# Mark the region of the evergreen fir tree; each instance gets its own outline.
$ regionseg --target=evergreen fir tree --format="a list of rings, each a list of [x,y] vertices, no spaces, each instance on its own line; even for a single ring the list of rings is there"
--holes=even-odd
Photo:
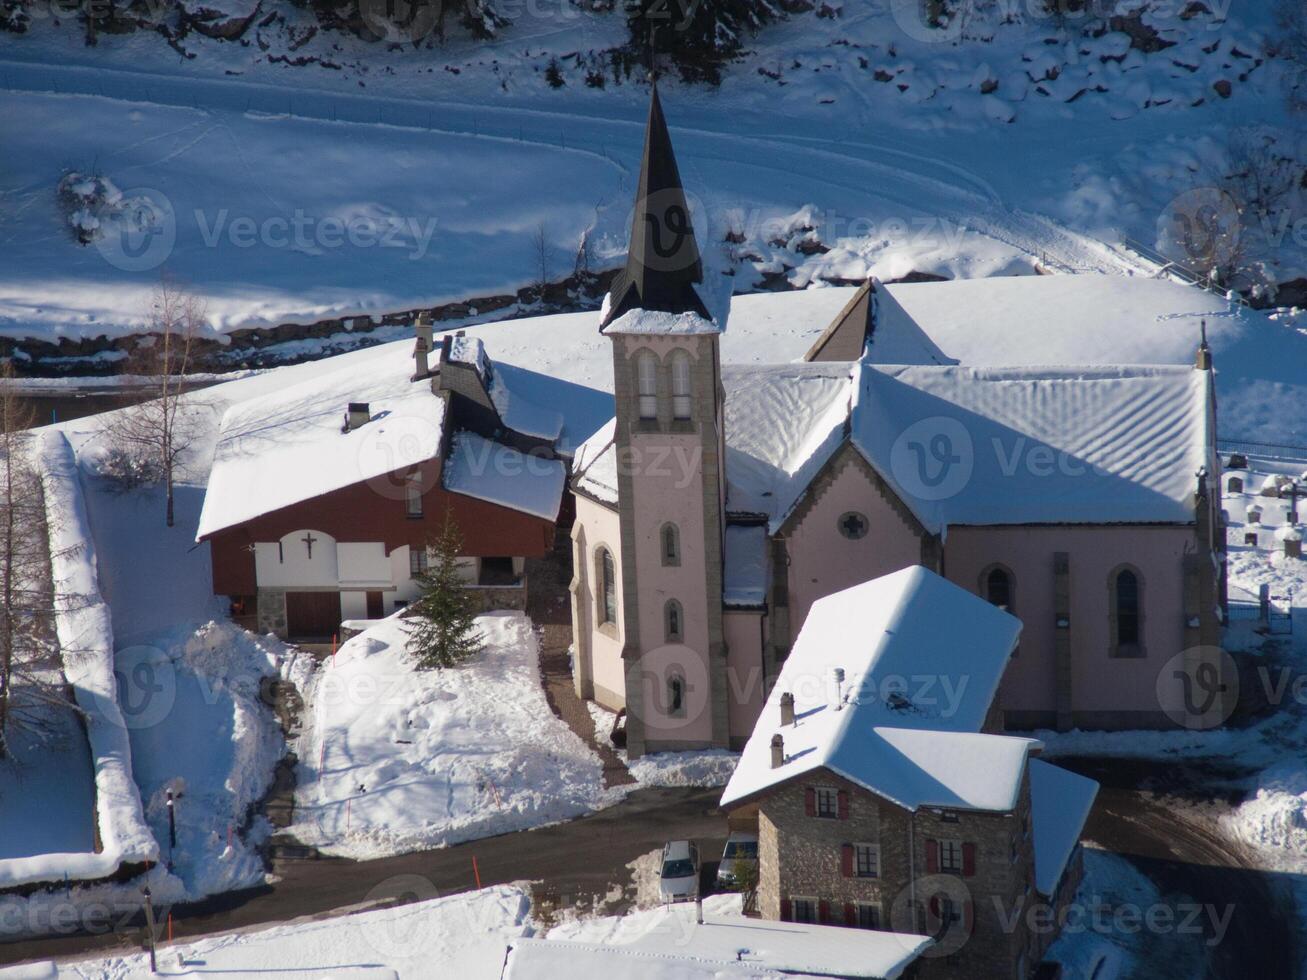
[[[456,566],[463,539],[451,514],[447,509],[442,527],[428,549],[431,553],[427,569],[418,576],[420,596],[408,607],[410,614],[405,623],[409,636],[409,648],[423,669],[457,666],[477,655],[483,648],[483,638],[475,626],[476,612],[474,598],[463,586]]]

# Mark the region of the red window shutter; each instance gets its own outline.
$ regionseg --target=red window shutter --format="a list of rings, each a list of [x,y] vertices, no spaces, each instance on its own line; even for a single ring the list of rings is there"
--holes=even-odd
[[[964,933],[969,936],[972,932],[974,927],[974,909],[973,902],[969,899],[963,901],[963,917]]]
[[[826,900],[819,900],[818,907],[819,911],[818,918],[819,923],[826,924],[831,922],[831,917],[830,902]]]
[[[940,918],[940,903],[938,895],[932,895],[929,900],[928,905],[930,915],[937,920]]]
[[[843,790],[837,792],[838,814],[838,818],[842,820],[847,820],[849,816],[849,794]]]
[[[804,792],[805,800],[805,814],[810,817],[816,816],[816,797],[815,788],[811,787],[806,787]]]
[[[845,903],[844,909],[845,925],[851,927],[856,927],[858,923],[857,906],[853,903]]]
[[[841,863],[842,875],[847,878],[854,876],[854,847],[849,844],[843,844],[841,850]]]
[[[780,917],[781,921],[792,921],[792,905],[790,899],[780,899]]]
[[[976,849],[974,843],[964,843],[962,847],[963,855],[963,877],[970,877],[975,875],[975,865]]]
[[[927,873],[932,874],[938,873],[939,869],[939,848],[938,841],[933,839],[927,839],[925,843]]]

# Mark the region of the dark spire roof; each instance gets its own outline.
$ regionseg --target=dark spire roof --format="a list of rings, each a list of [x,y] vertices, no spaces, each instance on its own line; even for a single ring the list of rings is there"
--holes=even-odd
[[[702,281],[702,266],[688,207],[656,86],[652,90],[643,157],[635,201],[627,264],[611,285],[609,311],[600,329],[630,310],[637,309],[675,313],[694,312],[707,319],[711,318],[693,285]]]

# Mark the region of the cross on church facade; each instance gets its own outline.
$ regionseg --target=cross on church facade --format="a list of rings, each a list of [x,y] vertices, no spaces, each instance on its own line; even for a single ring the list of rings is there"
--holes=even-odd
[[[312,552],[313,545],[318,539],[313,536],[310,532],[306,532],[306,535],[301,539],[306,544],[307,552],[307,556],[310,561],[313,557]]]

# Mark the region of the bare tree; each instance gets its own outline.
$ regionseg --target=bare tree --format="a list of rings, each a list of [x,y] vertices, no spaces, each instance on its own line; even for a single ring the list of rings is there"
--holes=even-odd
[[[106,429],[109,451],[125,461],[145,483],[164,482],[166,494],[166,524],[170,527],[175,524],[174,489],[177,470],[188,454],[196,433],[196,414],[183,398],[187,374],[191,367],[195,341],[205,321],[205,308],[202,300],[165,278],[153,293],[150,315],[150,337],[129,365],[132,371],[147,378],[146,388],[154,397],[113,415]]]
[[[546,226],[542,221],[537,227],[532,237],[532,254],[534,259],[536,280],[534,284],[539,295],[539,301],[544,302],[545,293],[550,280],[550,272],[552,256],[552,249],[549,240]]]
[[[19,398],[11,361],[0,363],[0,760],[12,755],[11,739],[18,731],[46,738],[56,730],[57,709],[67,710],[71,704],[65,693],[61,661],[53,627],[53,589],[44,500],[40,478],[30,459],[30,437],[26,431],[34,422],[34,412]]]

